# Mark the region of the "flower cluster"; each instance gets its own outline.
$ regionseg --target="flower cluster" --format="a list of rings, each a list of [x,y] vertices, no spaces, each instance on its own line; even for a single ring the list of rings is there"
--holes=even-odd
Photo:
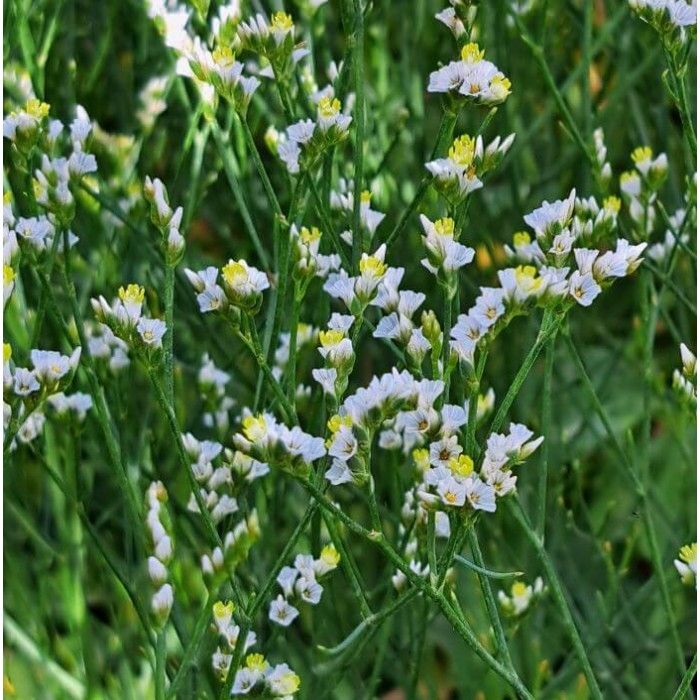
[[[257,511],[253,509],[246,519],[241,521],[231,530],[224,535],[222,546],[216,546],[210,553],[206,553],[201,556],[201,568],[206,580],[210,583],[212,589],[221,583],[222,577],[246,559],[252,546],[260,538],[260,526]],[[189,509],[195,510],[194,504],[190,500]]]
[[[266,274],[249,264],[244,260],[230,260],[220,271],[213,266],[197,272],[185,268],[185,273],[192,286],[197,293],[197,302],[202,313],[215,312],[222,314],[238,324],[241,310],[254,315],[262,305],[262,292],[270,286]],[[219,271],[221,273],[223,288],[218,282]]]
[[[330,272],[338,271],[341,266],[341,257],[335,253],[323,254],[319,251],[323,234],[321,230],[314,226],[309,229],[304,226],[299,229],[294,223],[290,228],[290,236],[293,243],[293,272],[295,279],[310,281],[310,278],[315,277],[323,279],[327,278]]]
[[[129,354],[129,345],[123,340],[117,337],[106,324],[94,323],[86,323],[85,329],[88,345],[88,350],[91,356],[102,363],[108,368],[110,372],[116,373],[130,365]]]
[[[371,208],[372,193],[368,190],[363,190],[360,197],[360,222],[363,245],[370,244],[378,227],[385,218],[385,214]],[[351,217],[354,210],[354,181],[339,178],[337,189],[330,191],[330,204],[332,210],[345,213],[347,217]],[[346,227],[340,235],[342,240],[351,245],[353,233]]]
[[[290,429],[268,413],[262,413],[256,416],[248,414],[242,421],[243,432],[235,434],[232,441],[238,450],[254,460],[250,465],[259,471],[264,468],[272,467],[289,471],[295,474],[307,474],[313,462],[325,455],[326,451],[322,439],[304,432],[297,426]]]
[[[278,664],[272,668],[261,654],[251,654],[246,657],[245,666],[237,671],[232,690],[232,695],[237,696],[260,692],[260,697],[285,698],[291,698],[299,689],[301,685],[301,679],[286,663]]]
[[[151,603],[151,608],[158,627],[162,628],[168,619],[174,600],[173,586],[168,582],[170,576],[168,568],[173,556],[173,549],[172,530],[169,518],[165,505],[168,499],[167,491],[161,482],[157,481],[150,484],[146,494],[146,525],[151,538],[152,554],[148,559],[148,575],[154,590]]]
[[[341,111],[341,103],[337,98],[323,97],[316,106],[316,120],[307,119],[298,121],[287,128],[279,137],[277,152],[290,174],[298,174],[303,170],[308,170],[326,150],[344,141],[349,136],[349,128],[352,118]]]
[[[214,670],[222,681],[226,678],[232,661],[232,653],[238,641],[240,634],[240,626],[234,623],[233,616],[235,609],[234,603],[230,601],[217,601],[213,606],[212,612],[215,626],[219,639],[219,644],[216,651],[212,657],[212,663]],[[247,634],[244,644],[244,652],[257,643],[257,635],[252,631]]]
[[[185,248],[185,241],[180,231],[183,213],[182,207],[178,207],[174,212],[169,205],[167,190],[160,179],[151,180],[150,176],[146,177],[143,190],[145,198],[150,206],[152,223],[160,230],[166,263],[171,267],[175,267],[183,257]]]
[[[458,103],[468,101],[487,106],[498,105],[505,101],[510,93],[511,84],[509,79],[491,62],[484,59],[484,51],[475,43],[466,43],[461,50],[461,60],[450,62],[445,66],[430,74],[428,92],[447,93]]]
[[[520,581],[513,583],[509,594],[502,590],[498,591],[498,600],[501,607],[505,614],[512,617],[521,617],[548,591],[541,578],[537,577],[533,585],[526,584]]]
[[[436,159],[426,163],[426,167],[433,177],[433,185],[449,204],[454,207],[464,200],[470,193],[483,187],[482,178],[500,164],[513,143],[515,136],[513,133],[503,141],[498,137],[485,147],[481,136],[474,137],[464,134],[455,139],[446,157]]]
[[[299,610],[291,603],[290,599],[297,604],[304,603],[311,605],[317,605],[321,600],[323,589],[320,581],[337,567],[341,557],[333,545],[327,545],[322,550],[318,559],[314,559],[311,555],[297,555],[293,567],[283,567],[277,578],[277,582],[282,590],[276,599],[272,601],[269,611],[269,617],[271,621],[280,626],[287,627],[294,621],[299,614]]]
[[[24,443],[31,442],[41,432],[44,422],[43,406],[47,400],[58,395],[65,397],[63,393],[71,383],[75,375],[81,354],[81,347],[76,348],[70,355],[63,355],[59,352],[34,349],[30,352],[30,360],[32,368],[16,366],[12,358],[12,347],[8,344],[3,344],[4,425],[5,437],[11,440],[9,444],[14,445],[15,435]],[[87,409],[81,399],[75,399],[77,414]],[[83,409],[78,409],[78,404],[82,404]]]
[[[103,295],[90,300],[98,321],[106,326],[118,338],[125,342],[130,349],[135,352],[138,357],[150,365],[154,365],[159,362],[162,354],[162,340],[168,328],[164,321],[146,316],[143,309],[145,294],[145,288],[135,284],[130,284],[126,287],[120,287],[117,298],[110,305]]]
[[[628,0],[631,8],[641,19],[655,28],[666,40],[670,40],[675,30],[680,29],[682,41],[685,37],[685,33],[689,30],[694,32],[697,24],[697,4],[696,0],[644,0]]]

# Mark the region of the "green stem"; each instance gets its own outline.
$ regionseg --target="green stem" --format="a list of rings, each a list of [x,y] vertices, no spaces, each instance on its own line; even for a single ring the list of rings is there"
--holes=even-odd
[[[412,201],[402,215],[400,219],[385,241],[388,250],[397,237],[401,234],[411,217],[420,205],[428,189],[432,179],[431,176],[425,176],[421,182]],[[435,145],[431,154],[430,159],[434,159],[446,146],[451,139],[457,119],[457,113],[446,110],[444,110]]]
[[[168,689],[167,698],[169,700],[177,697],[177,693],[188,672],[192,669],[197,667],[192,662],[200,647],[209,623],[211,617],[213,604],[217,597],[215,592],[211,592],[198,616],[192,631],[179,668]]]
[[[451,372],[449,370],[451,346],[450,345],[450,335],[452,324],[452,298],[448,290],[444,290],[443,319],[442,368],[442,375],[444,386],[442,397],[444,403],[449,403],[449,393]]]
[[[166,644],[165,631],[161,630],[157,633],[156,648],[156,659],[155,682],[155,694],[156,700],[165,700],[165,671],[166,649]]]
[[[166,262],[165,269],[164,289],[166,333],[163,339],[164,357],[164,373],[165,391],[170,405],[174,407],[174,360],[173,356],[174,334],[174,295],[175,267]]]
[[[353,216],[352,260],[352,270],[356,271],[358,266],[362,247],[361,216],[361,195],[363,184],[365,125],[364,65],[364,17],[361,0],[353,0],[353,7],[355,15],[354,45],[353,58],[353,70],[355,97],[355,133],[354,156],[354,183]]]
[[[682,700],[689,692],[691,688],[691,684],[697,672],[697,653],[693,655],[693,659],[680,684],[672,700]]]
[[[544,542],[545,534],[545,525],[546,509],[549,445],[551,435],[552,393],[552,383],[554,360],[554,353],[557,329],[555,328],[546,345],[545,356],[545,369],[542,402],[541,433],[544,439],[541,449],[541,456],[538,469],[536,511],[535,518],[535,528],[538,535]]]
[[[245,140],[249,148],[252,159],[257,170],[267,196],[275,214],[282,223],[286,221],[273,187],[266,171],[252,133],[246,119],[240,117],[240,122],[242,126]]]
[[[218,125],[215,121],[212,125],[212,132],[217,149],[223,165],[225,174],[247,232],[263,267],[270,268],[270,261],[267,252],[262,244],[241,189],[238,175],[238,171],[230,144],[226,140]]]
[[[253,318],[249,317],[250,338],[246,337],[239,329],[235,329],[235,334],[244,344],[252,354],[279,402],[286,421],[298,424],[298,419],[294,408],[287,397],[279,383],[272,373],[264,354]]]
[[[508,504],[516,520],[534,548],[545,573],[552,595],[561,615],[561,620],[566,630],[582,669],[592,698],[596,700],[604,700],[598,684],[586,651],[575,623],[561,583],[557,573],[541,539],[530,525],[519,501],[516,497]]]
[[[63,279],[70,305],[73,319],[82,350],[81,359],[87,375],[90,392],[106,444],[108,455],[117,475],[120,488],[128,506],[131,522],[141,537],[140,543],[145,542],[141,521],[141,510],[131,485],[124,465],[122,461],[120,447],[114,434],[111,419],[103,391],[98,381],[85,330],[83,318],[78,304],[76,291],[71,274],[70,251],[68,239],[68,228],[63,230],[64,242],[64,254]],[[56,309],[56,320],[65,328],[65,332],[70,335],[65,327],[65,321]],[[50,284],[47,279],[47,286],[50,291]]]
[[[322,508],[331,513],[351,531],[377,546],[391,563],[395,565],[406,577],[409,582],[436,603],[453,628],[475,653],[482,660],[499,676],[513,687],[520,699],[534,700],[532,695],[517,676],[492,656],[482,644],[468,623],[461,618],[441,591],[435,589],[431,584],[414,572],[401,556],[381,534],[369,531],[351,518],[340,508],[324,496],[322,492],[309,481],[303,481],[303,485],[318,501]]]
[[[495,597],[491,588],[489,577],[484,574],[477,571],[478,576],[487,610],[495,636],[500,658],[509,667],[513,670],[513,665],[509,650],[505,632],[500,617]],[[474,526],[467,529],[469,543],[473,557],[477,566],[484,570],[485,567],[483,558]]]
[[[489,434],[496,432],[500,429],[511,406],[526,379],[540,352],[551,336],[556,331],[562,319],[553,320],[553,312],[549,309],[545,311],[537,338],[530,350],[509,388],[507,393],[500,405],[498,411],[489,428]]]

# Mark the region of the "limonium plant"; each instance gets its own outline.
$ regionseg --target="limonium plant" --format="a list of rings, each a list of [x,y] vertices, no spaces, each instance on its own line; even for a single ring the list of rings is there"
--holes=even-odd
[[[15,0],[6,8],[3,197],[5,534],[4,689],[7,697],[165,698],[694,698],[695,475],[696,353],[696,124],[693,89],[697,4],[688,0],[443,2],[159,0],[89,4]]]

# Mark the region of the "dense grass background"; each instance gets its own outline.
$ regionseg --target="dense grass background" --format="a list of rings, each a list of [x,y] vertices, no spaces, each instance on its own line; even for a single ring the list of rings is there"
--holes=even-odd
[[[20,698],[64,697],[46,660],[88,679],[93,698],[150,698],[143,637],[129,600],[95,544],[97,540],[137,595],[148,601],[145,564],[135,557],[130,523],[92,416],[79,436],[47,421],[42,439],[15,452],[4,467],[5,669]],[[172,60],[139,0],[12,0],[4,3],[5,112],[15,107],[11,66],[27,72],[37,95],[52,105],[51,115],[69,121],[77,102],[114,138],[108,147],[98,146],[99,188],[108,206],[147,174],[164,179],[172,202],[186,206],[188,267],[242,257],[258,265],[226,180],[208,122],[196,108],[196,92],[179,80],[168,91],[168,108],[151,132],[142,131],[135,117],[139,92],[150,78],[172,69]],[[639,502],[563,337],[555,350],[550,448],[547,547],[562,577],[606,698],[671,699],[679,680],[670,634],[643,529]],[[541,44],[555,80],[585,139],[602,126],[615,176],[631,167],[629,152],[641,143],[668,154],[671,167],[661,197],[669,212],[682,205],[687,167],[680,121],[663,88],[664,57],[656,35],[619,0],[538,1],[523,23]],[[513,92],[489,127],[487,136],[518,134],[510,154],[472,203],[465,239],[478,250],[477,264],[466,268],[462,290],[468,305],[478,285],[491,283],[513,233],[523,228],[522,217],[545,199],[564,197],[573,186],[581,196],[598,195],[588,162],[561,125],[561,115],[534,57],[507,17],[507,0],[490,0],[479,5],[478,41],[512,82]],[[368,113],[366,171],[372,174],[373,207],[388,213],[377,240],[387,236],[421,180],[441,116],[440,100],[426,93],[429,72],[455,55],[450,32],[432,18],[444,5],[433,0],[375,0],[367,16],[366,59]],[[694,591],[682,586],[672,564],[680,545],[696,539],[695,420],[681,409],[670,388],[681,340],[695,349],[696,311],[677,295],[695,299],[695,263],[681,253],[673,274],[674,290],[655,279],[660,308],[652,367],[650,500],[681,639],[689,661],[696,644]],[[368,651],[340,673],[322,677],[311,670],[321,658],[314,644],[335,645],[360,620],[342,575],[336,575],[314,616],[279,635],[261,617],[256,628],[263,645],[302,675],[302,698],[359,698],[371,673],[380,674],[378,693],[397,698],[419,638],[422,602],[403,612],[374,638],[384,656]],[[638,279],[622,279],[591,308],[573,311],[569,330],[618,439],[634,460],[646,421]],[[168,484],[177,531],[181,583],[173,622],[187,633],[203,598],[198,572],[199,526],[184,509],[187,487],[146,379],[134,364],[120,376],[105,378],[107,395],[119,428],[124,460],[140,493],[156,474]],[[82,300],[133,280],[157,290],[163,274],[143,200],[129,214],[130,226],[105,225],[104,208],[86,195],[73,227],[80,236],[76,281]],[[194,378],[205,351],[234,376],[228,391],[244,407],[254,392],[256,369],[234,340],[197,311],[190,288],[180,279],[176,288],[177,411],[184,430],[206,438]],[[586,698],[586,690],[554,606],[547,597],[513,632],[513,657],[528,687],[541,687],[537,698]],[[438,618],[429,628],[420,667],[426,697],[506,699],[508,691]],[[307,503],[302,491],[268,477],[257,499],[264,534],[243,574],[252,583],[264,575]],[[478,525],[485,558],[492,569],[524,571],[529,581],[542,573],[532,550],[504,508]],[[485,376],[501,398],[538,330],[535,318],[517,320],[491,350]],[[331,2],[317,14],[309,36],[319,87],[329,59],[341,60],[345,45],[337,3]],[[418,261],[422,255],[416,218],[390,253],[390,263],[408,268],[404,286],[428,292],[427,308],[439,308],[439,296]],[[271,213],[239,132],[230,134],[241,168],[241,182],[264,243],[271,246]],[[61,474],[73,461],[79,478],[82,510],[96,537],[84,534],[84,548],[76,553],[73,508],[47,474],[47,466]],[[542,361],[537,363],[510,415],[541,432]],[[267,125],[286,126],[272,83],[265,82],[251,105],[250,122],[260,142]],[[488,624],[475,574],[460,570],[458,592],[470,621],[486,639]],[[351,539],[371,593],[381,598],[391,571],[375,552]],[[382,345],[365,340],[353,379],[360,385],[393,361]],[[213,635],[181,697],[211,697]],[[9,312],[4,331],[18,359],[27,355],[32,319]],[[325,325],[330,305],[316,284],[301,320]],[[281,169],[262,148],[284,210],[291,194]],[[527,508],[535,496],[534,462],[521,471],[519,487]],[[486,112],[463,109],[457,133],[476,130]],[[82,632],[72,625],[74,596],[85,596],[88,613]],[[353,176],[350,144],[336,158],[336,176]],[[60,348],[57,329],[45,323],[39,347]],[[382,473],[403,469],[397,455],[381,460]],[[433,216],[442,213],[434,194],[421,207]],[[83,565],[82,590],[72,588],[74,567]],[[28,303],[36,302],[38,292],[23,275]],[[267,0],[251,4],[270,12],[283,4]],[[315,350],[306,347],[302,367],[316,363]],[[173,639],[173,665],[182,652]],[[86,388],[80,374],[73,388]],[[664,235],[659,221],[654,241]],[[149,308],[160,311],[154,295]]]

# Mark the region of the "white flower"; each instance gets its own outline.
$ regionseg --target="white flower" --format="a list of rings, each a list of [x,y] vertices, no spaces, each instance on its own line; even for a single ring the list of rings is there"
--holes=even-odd
[[[34,372],[37,378],[43,383],[52,383],[58,381],[72,370],[77,367],[81,353],[81,348],[77,348],[70,356],[66,356],[54,351],[31,350],[30,358],[34,368]]]
[[[288,627],[299,614],[299,611],[287,602],[281,594],[270,604],[269,619],[273,622],[284,627]]]
[[[241,668],[236,673],[234,683],[231,692],[232,695],[245,695],[250,692],[261,678],[261,674],[259,671],[247,668]]]
[[[574,271],[571,276],[569,284],[569,293],[581,306],[590,306],[594,300],[602,290],[590,273],[582,274],[578,271]]]
[[[429,448],[430,456],[430,464],[436,467],[440,466],[447,467],[451,459],[456,458],[462,453],[463,449],[459,444],[457,436],[452,436],[443,438],[436,442],[431,443]]]
[[[303,575],[296,582],[295,589],[300,598],[305,602],[316,606],[320,601],[323,593],[323,588],[314,578]]]
[[[495,492],[493,487],[485,483],[476,477],[466,480],[466,493],[467,499],[471,505],[476,510],[483,510],[487,512],[496,512]]]
[[[438,482],[437,491],[441,498],[443,503],[447,505],[460,507],[464,505],[467,494],[467,484],[464,482],[459,482],[454,477],[450,476]]]
[[[278,575],[276,580],[282,589],[285,597],[288,597],[292,595],[294,590],[294,584],[299,574],[298,568],[290,567],[283,567]]]
[[[139,319],[137,326],[137,331],[143,342],[147,345],[157,348],[162,347],[162,340],[167,330],[166,322],[156,319],[149,319],[143,317]]]
[[[312,377],[320,384],[324,392],[332,396],[335,394],[335,382],[337,378],[337,370],[334,368],[325,368],[321,369],[312,369]]]
[[[334,459],[330,468],[326,471],[324,475],[329,482],[333,485],[336,486],[353,481],[353,476],[346,462],[339,459]]]
[[[551,203],[545,200],[540,207],[524,217],[524,221],[533,229],[538,237],[543,237],[558,233],[567,227],[573,215],[576,193],[573,188],[566,200],[557,200]]]
[[[172,586],[166,583],[153,595],[152,602],[152,610],[161,619],[167,618],[173,605],[174,599]]]
[[[30,394],[40,390],[40,385],[34,373],[25,368],[16,368],[14,375],[14,393],[19,396],[27,396]]]

